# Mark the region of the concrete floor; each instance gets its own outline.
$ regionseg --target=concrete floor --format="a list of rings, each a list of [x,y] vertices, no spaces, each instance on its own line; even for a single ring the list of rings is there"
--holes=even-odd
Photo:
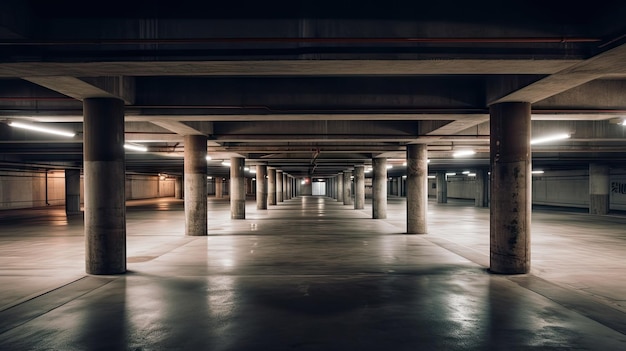
[[[82,218],[66,218],[63,208],[0,212],[0,350],[431,350],[537,349],[626,350],[626,217],[590,215],[560,211],[542,211],[533,213],[533,274],[514,276],[491,275],[487,271],[489,250],[489,210],[474,208],[472,202],[429,203],[429,235],[404,235],[405,200],[389,198],[389,220],[371,220],[371,204],[358,211],[326,197],[294,198],[264,211],[256,210],[254,201],[247,201],[247,220],[230,220],[228,200],[209,199],[209,237],[185,237],[182,202],[171,199],[129,202],[127,217],[128,274],[117,276],[85,276]]]

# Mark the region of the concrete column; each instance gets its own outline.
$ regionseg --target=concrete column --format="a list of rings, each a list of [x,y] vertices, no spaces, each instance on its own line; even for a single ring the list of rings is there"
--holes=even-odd
[[[256,199],[257,209],[262,210],[266,210],[268,207],[268,188],[267,165],[256,165]]]
[[[185,213],[186,235],[191,236],[202,236],[207,235],[207,167],[206,159],[207,147],[207,137],[203,135],[186,135],[184,138],[184,180],[185,192],[184,203]]]
[[[283,181],[282,185],[283,193],[283,201],[287,200],[288,198],[287,183],[288,179],[287,174],[283,172]]]
[[[178,199],[183,199],[183,178],[181,177],[176,177],[174,186],[175,188],[175,198]]]
[[[84,121],[83,127],[84,131],[84,175],[85,207],[84,222],[86,253],[86,273],[91,274],[117,274],[126,272],[126,242],[125,185],[124,122],[124,104],[122,100],[111,98],[88,98],[83,101]]]
[[[343,201],[344,205],[353,205],[352,190],[352,182],[351,178],[352,176],[352,171],[343,171]]]
[[[377,219],[383,219],[387,218],[387,162],[386,158],[374,158],[372,161],[373,174],[372,187],[373,195],[372,206],[372,218]]]
[[[285,181],[284,186],[285,184],[285,190],[286,198],[287,200],[291,199],[291,176],[289,175],[285,175]]]
[[[73,215],[81,213],[80,208],[80,169],[65,169],[65,203],[66,215]]]
[[[589,214],[604,215],[609,213],[609,204],[610,176],[609,178],[610,170],[608,165],[592,163],[589,166],[589,192],[590,196],[589,201]]]
[[[245,219],[245,173],[244,169],[245,165],[245,158],[239,157],[231,157],[230,178],[230,199],[231,219]]]
[[[483,208],[489,206],[488,193],[488,175],[486,169],[476,169],[475,188],[476,192],[475,193],[475,207],[479,207]]]
[[[223,190],[223,185],[224,181],[222,177],[220,176],[215,178],[215,196],[217,199],[221,199],[224,197]]]
[[[357,209],[364,209],[365,199],[365,176],[364,169],[365,169],[364,165],[355,165],[354,176],[355,193],[354,208]]]
[[[279,202],[283,202],[284,200],[283,187],[283,171],[281,170],[276,170],[276,201]]]
[[[530,103],[520,102],[499,103],[490,106],[490,155],[491,171],[490,236],[490,270],[495,273],[514,274],[528,273],[530,269],[531,196],[531,149],[530,144],[531,122],[530,113],[531,107]]]
[[[427,211],[428,191],[427,182],[428,178],[427,159],[427,145],[423,144],[409,144],[407,147],[407,179],[406,183],[407,189],[407,234],[427,234]]]
[[[268,167],[268,204],[271,205],[276,205],[277,203],[276,183],[277,175],[276,169]]]
[[[445,171],[440,171],[436,173],[436,177],[437,199],[437,203],[447,203],[447,183],[446,178]]]
[[[343,172],[341,172],[337,177],[337,185],[338,189],[337,196],[337,201],[339,202],[343,202],[343,191],[344,185],[343,176]]]

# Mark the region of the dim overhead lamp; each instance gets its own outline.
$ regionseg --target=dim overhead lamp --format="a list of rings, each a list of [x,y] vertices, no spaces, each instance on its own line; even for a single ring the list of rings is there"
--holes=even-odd
[[[212,157],[208,155],[205,156],[207,157],[205,157],[207,161],[213,160],[212,159]]]
[[[76,133],[72,132],[66,131],[42,126],[19,122],[11,121],[7,124],[12,127],[29,130],[35,131],[62,136],[69,137],[74,137]]]
[[[531,171],[531,174],[542,174],[545,172],[542,170],[535,170]]]
[[[143,152],[147,152],[148,150],[148,148],[146,146],[134,144],[125,143],[123,146],[125,149],[135,151]]]
[[[221,164],[221,165],[229,167],[231,166],[231,163],[228,161],[223,161]]]
[[[462,157],[471,156],[477,153],[473,150],[458,150],[460,151],[456,151],[453,155],[453,157]]]
[[[534,139],[531,140],[530,143],[532,145],[550,142],[555,141],[562,140],[570,138],[570,134],[562,133],[560,134],[551,135]]]

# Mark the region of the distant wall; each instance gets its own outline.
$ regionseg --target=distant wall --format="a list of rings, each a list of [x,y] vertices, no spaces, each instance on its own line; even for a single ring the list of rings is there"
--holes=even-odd
[[[65,204],[65,173],[62,169],[53,171],[0,171],[0,209],[13,209],[52,206]],[[126,175],[126,200],[165,197],[174,197],[175,180],[171,178],[161,179],[157,176],[139,175]],[[84,199],[83,180],[81,175],[81,203]]]

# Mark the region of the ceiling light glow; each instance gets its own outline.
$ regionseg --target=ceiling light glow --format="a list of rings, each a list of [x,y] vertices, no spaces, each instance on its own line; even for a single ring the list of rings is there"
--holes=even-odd
[[[473,150],[458,150],[460,151],[456,151],[453,155],[453,157],[463,157],[470,156],[475,154],[477,153]]]
[[[531,140],[530,143],[532,145],[550,142],[555,141],[562,140],[570,138],[570,134],[562,133],[560,134],[551,135],[534,139]]]
[[[148,150],[148,148],[146,146],[142,145],[125,143],[123,146],[125,149],[133,151],[143,152],[147,152]]]
[[[51,134],[63,136],[68,137],[74,137],[75,133],[52,128],[29,124],[18,122],[12,121],[7,124],[12,127],[30,130]]]

